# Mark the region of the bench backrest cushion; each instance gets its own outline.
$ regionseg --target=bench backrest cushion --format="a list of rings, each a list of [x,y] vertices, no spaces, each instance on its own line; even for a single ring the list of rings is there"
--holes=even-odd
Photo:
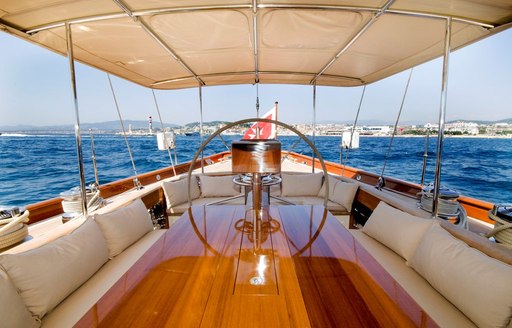
[[[381,201],[375,209],[366,223],[362,230],[366,234],[372,237],[383,244],[408,261],[412,258],[423,236],[428,230],[433,223],[433,220],[429,219],[420,218],[394,208]]]
[[[282,183],[281,196],[285,197],[290,196],[317,196],[321,188],[323,175],[322,173],[306,174],[295,174],[281,173]]]
[[[98,224],[104,236],[108,246],[109,258],[113,258],[153,229],[153,225],[149,213],[141,199],[137,198],[129,204],[116,209],[110,212],[101,214],[95,214],[94,219]]]
[[[512,266],[492,258],[473,248],[456,238],[436,223],[429,230],[424,236],[418,246],[415,253],[409,262],[410,266],[422,276],[438,291],[453,304],[479,327],[510,327],[512,316]]]
[[[32,328],[39,327],[40,323],[30,314],[13,284],[7,274],[0,268],[0,327],[23,327]]]
[[[22,253],[0,255],[0,264],[5,270],[18,290],[27,308],[36,318],[40,319],[92,276],[108,259],[108,251],[106,242],[99,227],[94,221],[90,219],[70,234],[59,238],[43,246]]]
[[[359,186],[357,183],[353,183],[341,181],[337,181],[333,194],[330,198],[333,201],[340,204],[344,207],[350,212],[351,211],[353,202]]]
[[[332,200],[333,196],[336,185],[340,180],[329,175],[328,174],[327,179],[329,179],[329,200],[333,201]],[[325,180],[324,178],[322,185],[322,186],[317,196],[322,198],[325,196],[326,186]]]
[[[173,181],[163,181],[162,185],[164,192],[166,198],[167,206],[172,207],[177,205],[182,204],[188,201],[187,178],[182,179]],[[196,199],[200,197],[201,193],[198,183],[197,177],[193,174],[190,181],[191,191],[191,199]]]
[[[225,197],[236,196],[240,194],[240,186],[236,185],[233,181],[234,175],[218,176],[199,175],[201,194],[202,197]]]

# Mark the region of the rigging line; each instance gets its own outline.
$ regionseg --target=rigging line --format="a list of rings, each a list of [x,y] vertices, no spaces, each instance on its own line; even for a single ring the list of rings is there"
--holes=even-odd
[[[231,148],[230,150],[229,146],[225,140],[220,133],[219,135],[218,135],[221,140],[229,152],[231,153]]]
[[[138,175],[134,161],[131,150],[126,133],[124,123],[122,118],[117,100],[111,80],[110,75],[108,72],[107,75],[109,83],[112,93],[115,104],[122,129],[125,142],[127,147],[135,177],[133,180],[135,186],[138,190],[143,188],[138,178]]]
[[[296,140],[290,149],[282,159],[281,162],[282,163],[288,158],[291,152],[292,152],[302,139],[299,136],[298,140]]]
[[[162,118],[160,112],[159,107],[154,90],[155,89],[151,89],[153,97],[157,111],[159,118],[161,126],[161,131],[162,129],[164,143],[168,142],[167,141],[166,134],[164,127]],[[169,156],[174,175],[175,176],[177,175],[171,153],[170,148],[171,145],[167,145],[168,154]]]
[[[346,153],[346,157],[344,162],[342,166],[342,172],[341,176],[344,176],[345,167],[349,157],[349,152],[352,146],[352,142],[354,134],[358,120],[364,97],[366,88],[366,85],[364,85],[359,104],[354,123],[352,127],[350,137],[349,146]],[[341,146],[340,148],[340,159],[341,157]]]
[[[395,136],[397,131],[397,127],[399,122],[405,101],[409,86],[413,71],[414,68],[411,68],[402,100],[400,108],[394,127],[393,131],[387,151],[385,158],[384,163],[381,174],[379,180],[383,179],[384,174],[386,166],[391,150],[394,139]]]

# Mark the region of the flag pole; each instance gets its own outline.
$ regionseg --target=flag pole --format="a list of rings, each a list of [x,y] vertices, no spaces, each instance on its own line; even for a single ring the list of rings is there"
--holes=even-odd
[[[257,83],[256,86],[257,90],[256,105],[256,117],[259,118],[259,83]],[[260,139],[260,128],[258,123],[256,126],[256,139]]]
[[[275,110],[276,108],[275,112],[276,112],[275,116],[275,120],[278,121],[278,101],[275,101]],[[275,139],[277,139],[277,128],[278,128],[276,125],[275,129],[276,127]]]

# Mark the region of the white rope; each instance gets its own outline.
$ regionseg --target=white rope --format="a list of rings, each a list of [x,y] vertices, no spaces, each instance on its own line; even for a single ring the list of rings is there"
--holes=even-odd
[[[27,209],[24,213],[18,216],[12,218],[9,223],[6,224],[0,228],[0,234],[14,226],[19,223],[26,222],[30,221],[29,220],[28,218],[29,216],[29,212]]]
[[[495,221],[495,228],[484,236],[488,238],[493,237],[499,242],[503,244],[508,247],[512,247],[512,223],[503,220],[497,216],[492,213],[492,211],[488,212],[489,218]]]
[[[10,246],[24,239],[28,234],[28,229],[25,223],[29,221],[29,212],[27,209],[23,214],[16,216],[11,219],[7,219],[1,220],[1,223],[9,222],[0,228],[0,249]],[[12,229],[12,228],[20,225],[21,223],[21,227],[17,227],[17,229]]]
[[[81,198],[73,200],[62,200],[62,205],[64,213],[81,213]],[[87,207],[91,212],[105,205],[104,199],[100,197],[100,190],[96,190],[95,194],[87,194],[92,197],[88,197],[88,202]]]

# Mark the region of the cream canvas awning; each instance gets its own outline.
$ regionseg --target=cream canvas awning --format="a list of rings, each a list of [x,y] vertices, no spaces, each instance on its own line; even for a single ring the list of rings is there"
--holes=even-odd
[[[459,48],[511,26],[512,18],[512,0],[450,0],[400,0],[392,1],[362,0],[286,1],[282,0],[238,1],[189,0],[185,1],[143,0],[11,0],[0,0],[0,29],[62,54],[66,55],[66,21],[72,28],[75,59],[81,62],[150,88],[171,89],[213,85],[267,83],[310,84],[337,86],[356,86],[374,82],[442,55],[447,16],[453,18],[452,49]]]

